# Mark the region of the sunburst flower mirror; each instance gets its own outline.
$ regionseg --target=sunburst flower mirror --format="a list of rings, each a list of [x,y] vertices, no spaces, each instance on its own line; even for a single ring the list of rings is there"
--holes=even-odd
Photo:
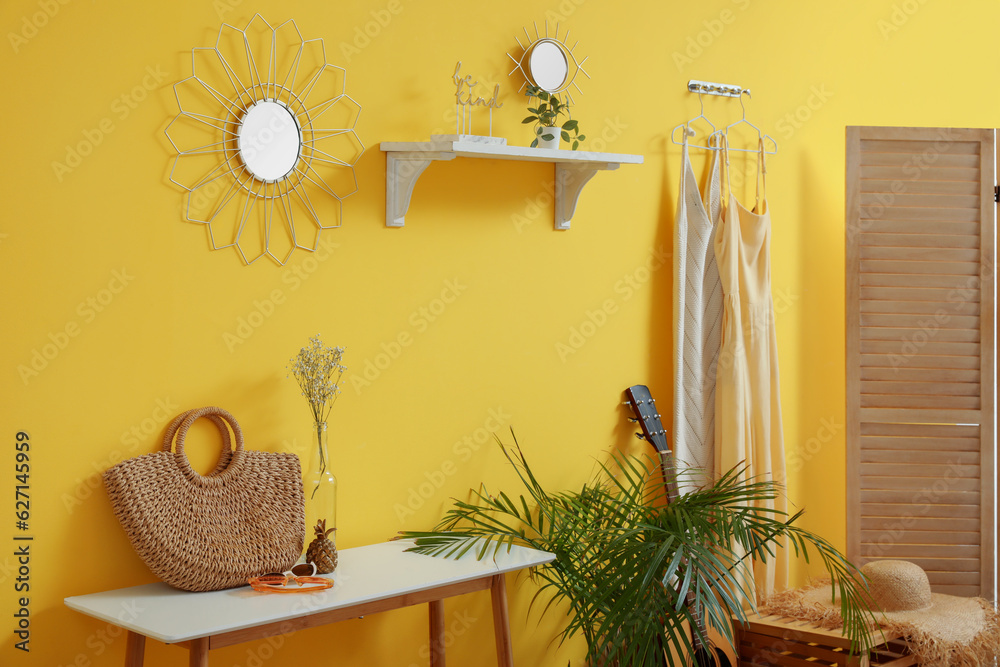
[[[521,50],[520,56],[506,54],[516,64],[508,76],[520,71],[525,79],[518,92],[529,84],[533,85],[551,94],[565,93],[570,103],[575,103],[570,88],[575,88],[578,93],[582,92],[576,81],[579,74],[591,78],[584,68],[587,58],[579,60],[574,52],[579,42],[569,46],[569,29],[560,37],[560,25],[556,23],[553,34],[549,35],[549,24],[545,21],[541,32],[535,22],[533,25],[534,38],[527,28],[523,28],[525,43],[515,34],[515,38]]]
[[[265,256],[282,266],[296,249],[315,251],[322,231],[342,225],[343,199],[358,190],[354,167],[365,148],[354,130],[362,107],[346,94],[346,70],[327,63],[323,39],[304,40],[293,20],[272,27],[258,14],[242,29],[225,24],[220,29],[215,46],[192,48],[192,75],[173,85],[179,111],[165,131],[176,152],[169,179],[185,190],[182,209],[185,221],[206,225],[212,249],[234,247],[247,265]]]

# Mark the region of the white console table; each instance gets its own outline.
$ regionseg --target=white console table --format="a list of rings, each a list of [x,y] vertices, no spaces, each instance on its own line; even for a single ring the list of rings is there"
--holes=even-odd
[[[554,561],[554,554],[515,546],[509,554],[504,547],[495,557],[477,561],[471,552],[457,560],[426,556],[404,551],[412,542],[394,541],[340,551],[338,569],[333,575],[335,587],[322,592],[290,595],[259,593],[248,587],[203,593],[185,592],[157,583],[67,598],[64,603],[74,610],[128,630],[125,667],[142,667],[146,638],[188,648],[191,667],[207,667],[210,650],[270,636],[290,634],[303,629],[408,606],[428,603],[432,667],[445,666],[443,598],[480,590],[491,590],[495,638],[499,666],[513,666],[504,574]],[[135,619],[121,613],[123,608],[142,609]]]

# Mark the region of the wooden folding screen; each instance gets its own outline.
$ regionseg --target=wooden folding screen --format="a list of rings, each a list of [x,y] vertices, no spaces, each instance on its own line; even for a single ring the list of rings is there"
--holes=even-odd
[[[848,557],[858,565],[877,559],[906,559],[924,567],[936,592],[993,598],[995,572],[994,467],[994,327],[995,131],[974,129],[851,127],[847,128],[846,198],[847,506]]]

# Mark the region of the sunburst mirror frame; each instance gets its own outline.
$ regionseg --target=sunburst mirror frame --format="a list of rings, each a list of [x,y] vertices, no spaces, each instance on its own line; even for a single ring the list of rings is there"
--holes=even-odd
[[[509,72],[508,76],[520,71],[525,80],[519,88],[518,93],[527,85],[534,85],[551,94],[565,93],[570,103],[575,103],[570,88],[575,88],[578,93],[583,93],[576,81],[580,73],[591,79],[584,66],[589,56],[579,61],[574,53],[579,41],[569,48],[569,28],[560,39],[560,24],[556,22],[554,34],[549,36],[549,22],[545,21],[541,33],[538,28],[537,23],[533,22],[534,38],[529,32],[526,27],[522,29],[526,40],[525,46],[516,34],[515,39],[521,48],[520,58],[508,53],[508,57],[515,63],[515,67]]]
[[[185,190],[182,213],[185,220],[207,226],[212,250],[235,247],[246,265],[266,255],[282,266],[296,249],[316,251],[321,231],[342,226],[343,199],[358,190],[354,168],[365,148],[354,130],[362,107],[346,93],[346,69],[327,63],[323,39],[304,40],[293,19],[273,27],[256,13],[243,30],[223,23],[214,46],[192,48],[192,75],[173,85],[179,112],[164,130],[176,153],[168,179]]]

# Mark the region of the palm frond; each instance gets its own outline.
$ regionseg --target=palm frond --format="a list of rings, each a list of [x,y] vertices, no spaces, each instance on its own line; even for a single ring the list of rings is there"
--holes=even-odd
[[[403,531],[402,536],[414,539],[413,552],[456,559],[472,551],[479,560],[515,544],[555,553],[556,561],[532,571],[538,587],[531,604],[546,598],[541,614],[560,604],[568,607],[567,621],[558,641],[581,634],[587,642],[589,664],[660,667],[680,656],[688,660],[693,651],[689,627],[696,627],[689,601],[701,608],[708,623],[733,642],[731,621],[746,621],[743,603],[752,588],[752,561],[766,561],[787,545],[798,558],[818,554],[840,596],[845,635],[852,640],[852,651],[863,652],[876,619],[866,603],[866,583],[856,568],[825,539],[796,525],[803,512],[792,515],[766,507],[768,502],[780,497],[781,487],[769,480],[749,478],[744,466],[726,472],[714,483],[690,492],[667,505],[659,465],[650,458],[615,453],[579,491],[548,493],[535,477],[515,437],[513,447],[497,441],[525,489],[523,493],[472,491],[470,501],[456,500],[433,531]],[[683,472],[675,482],[687,479]]]

